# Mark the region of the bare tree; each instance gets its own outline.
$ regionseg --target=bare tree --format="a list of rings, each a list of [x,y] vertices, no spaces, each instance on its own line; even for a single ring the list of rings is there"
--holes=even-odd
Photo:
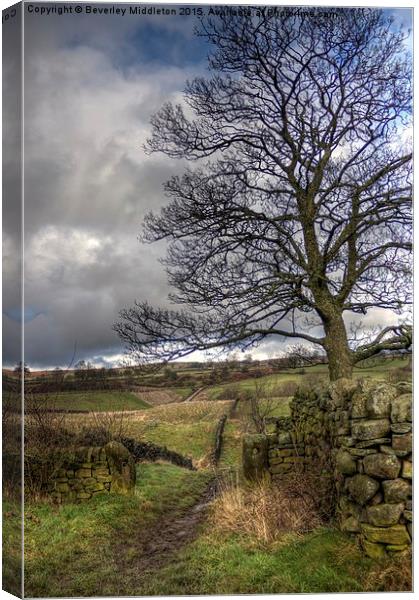
[[[142,238],[147,242],[169,240],[166,264],[169,281],[174,290],[170,297],[174,310],[156,308],[142,301],[121,312],[121,320],[113,326],[128,349],[146,360],[168,360],[215,347],[248,348],[273,335],[302,339],[321,346],[327,355],[331,380],[351,376],[354,363],[387,349],[407,348],[411,342],[410,326],[387,327],[372,341],[353,349],[349,346],[344,313],[366,313],[375,306],[401,313],[410,301],[411,203],[411,151],[400,144],[400,133],[409,123],[411,108],[411,60],[405,44],[406,37],[380,9],[336,9],[315,9],[314,16],[299,10],[279,16],[236,17],[229,15],[202,21],[200,33],[214,47],[208,62],[213,76],[188,81],[184,95],[190,119],[181,105],[165,104],[152,120],[153,134],[147,146],[149,152],[162,152],[168,156],[195,161],[197,167],[169,180],[164,187],[172,201],[157,214],[148,214]],[[304,330],[301,317],[310,313],[316,317],[318,329]]]
[[[322,362],[322,357],[320,353],[316,349],[310,348],[302,344],[294,344],[287,347],[287,355],[288,365],[292,368],[311,366]]]

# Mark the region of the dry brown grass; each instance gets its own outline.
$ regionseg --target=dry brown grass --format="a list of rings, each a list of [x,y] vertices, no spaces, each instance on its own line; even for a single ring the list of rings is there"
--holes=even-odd
[[[391,592],[408,591],[412,591],[413,587],[412,582],[412,556],[411,551],[407,551],[403,556],[377,561],[368,573],[365,583],[365,591],[386,591]]]
[[[222,533],[246,534],[259,543],[270,544],[280,541],[289,533],[304,533],[313,529],[321,524],[321,519],[311,498],[304,495],[294,496],[292,490],[286,486],[279,487],[272,483],[266,478],[256,483],[239,485],[237,482],[224,485],[220,495],[215,501],[212,518],[214,526]]]

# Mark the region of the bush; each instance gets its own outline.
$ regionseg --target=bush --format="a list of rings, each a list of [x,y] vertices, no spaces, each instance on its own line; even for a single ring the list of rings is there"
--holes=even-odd
[[[217,395],[217,400],[234,400],[239,397],[240,393],[240,389],[238,385],[232,384],[227,386],[226,386],[220,390],[220,391]]]

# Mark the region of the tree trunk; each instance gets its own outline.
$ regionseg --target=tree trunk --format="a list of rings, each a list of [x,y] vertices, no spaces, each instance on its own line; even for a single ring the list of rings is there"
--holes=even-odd
[[[351,353],[348,343],[345,325],[341,314],[337,313],[324,320],[325,338],[324,345],[328,360],[330,381],[334,381],[340,378],[352,378],[353,364]]]

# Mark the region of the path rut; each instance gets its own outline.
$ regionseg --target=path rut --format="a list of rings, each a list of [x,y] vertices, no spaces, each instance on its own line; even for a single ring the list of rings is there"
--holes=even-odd
[[[141,536],[132,541],[130,545],[130,553],[135,553],[135,569],[139,575],[158,570],[175,559],[181,549],[195,540],[199,532],[199,527],[206,519],[210,505],[217,495],[217,482],[215,478],[210,481],[205,490],[195,505],[186,509],[184,513],[174,518],[169,515],[164,516],[147,530],[141,532]],[[122,565],[127,548],[125,547],[115,554],[120,557],[121,565],[121,571],[123,571]]]

